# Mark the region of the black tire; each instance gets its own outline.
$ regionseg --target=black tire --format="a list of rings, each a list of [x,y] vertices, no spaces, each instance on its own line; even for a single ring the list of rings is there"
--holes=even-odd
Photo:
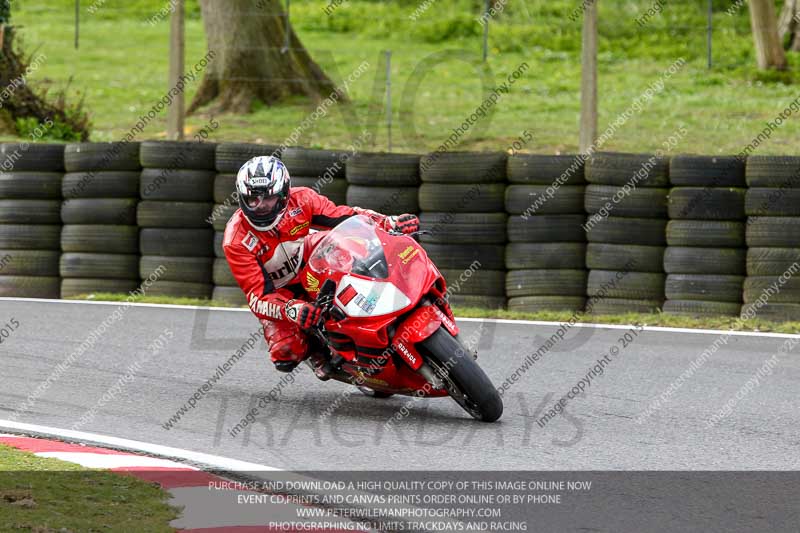
[[[215,155],[216,145],[212,143],[189,141],[143,141],[140,147],[140,162],[142,167],[160,169],[169,168],[180,169],[215,170]]]
[[[0,275],[0,297],[34,298],[47,299],[58,299],[60,296],[60,277],[20,276]]]
[[[214,233],[212,229],[142,229],[139,238],[139,246],[142,255],[180,257],[212,257],[214,249]]]
[[[507,215],[503,213],[434,213],[429,212],[420,214],[420,228],[431,233],[419,236],[422,242],[427,242],[447,244],[466,244],[471,243],[494,244],[505,241],[506,235]]]
[[[38,200],[53,199],[61,199],[61,193],[62,174],[58,173],[38,172],[14,172],[12,173],[0,173],[0,199],[34,199]]]
[[[136,225],[138,199],[96,199],[73,199],[64,201],[61,206],[60,219],[65,224],[99,224],[122,225]]]
[[[345,178],[345,166],[350,153],[346,151],[320,150],[297,147],[287,147],[282,152],[281,159],[291,174],[302,176],[336,178]]]
[[[346,160],[346,177],[349,184],[373,186],[390,187],[417,186],[420,182],[420,172],[419,168],[420,156],[412,154],[375,153],[357,153]]]
[[[491,270],[505,270],[504,245],[490,245],[486,244],[466,245],[423,243],[423,247],[429,257],[439,268],[464,270],[475,264],[479,265],[479,268],[485,268]]]
[[[586,298],[579,296],[528,296],[524,297],[509,298],[507,310],[517,312],[536,313],[545,311],[556,312],[562,311],[573,312],[582,312],[585,306]]]
[[[224,252],[222,248],[222,244],[224,237],[224,232],[215,232],[213,238],[213,249],[215,257],[223,258],[225,257]]]
[[[668,221],[664,219],[630,218],[612,216],[586,221],[586,237],[589,242],[657,246],[662,246],[666,243],[665,230]]]
[[[338,205],[345,205],[347,202],[347,196],[348,184],[346,180],[342,179],[328,179],[291,176],[292,187],[307,187],[328,198],[334,203]]]
[[[139,170],[141,167],[139,159],[140,146],[138,142],[125,143],[119,142],[89,142],[66,144],[64,152],[64,165],[67,172],[131,170]]]
[[[753,304],[746,304],[742,306],[741,318],[747,318],[752,315],[756,318],[770,321],[778,323],[787,322],[800,322],[800,304],[786,303],[767,303],[763,305]]]
[[[347,205],[371,209],[380,213],[391,215],[397,215],[407,213],[419,213],[419,207],[416,187],[368,187],[357,185],[350,185],[347,190]]]
[[[737,248],[745,246],[745,222],[722,221],[674,220],[668,223],[666,227],[666,238],[668,246],[695,246],[706,247]]]
[[[100,293],[123,294],[128,294],[140,287],[137,279],[124,280],[110,279],[96,279],[68,278],[62,280],[61,285],[60,292],[63,299],[89,295]]]
[[[742,248],[715,248],[693,247],[668,247],[665,252],[663,264],[665,272],[671,274],[706,274],[729,275],[745,275],[746,250]]]
[[[800,156],[764,156],[752,155],[747,158],[746,167],[746,180],[748,187],[791,188],[800,188]]]
[[[448,391],[453,399],[473,417],[484,422],[494,422],[502,416],[503,410],[502,400],[497,390],[466,348],[441,326],[432,336],[417,344],[425,359],[439,377],[447,382]]]
[[[697,274],[669,274],[665,282],[665,294],[668,300],[693,300],[738,303],[742,302],[742,285],[745,276]]]
[[[511,243],[506,246],[505,255],[506,268],[510,270],[523,269],[584,269],[586,264],[586,244],[582,243]]]
[[[215,162],[216,170],[221,173],[237,173],[241,166],[249,160],[255,157],[262,156],[272,156],[280,158],[280,147],[276,145],[267,145],[247,143],[221,143],[216,146],[215,153]],[[290,173],[294,170],[290,168]]]
[[[739,187],[745,187],[745,162],[736,156],[714,156],[678,155],[671,158],[669,166],[669,176],[671,184],[677,186]]]
[[[61,256],[60,263],[60,275],[64,278],[120,279],[125,280],[130,280],[139,278],[139,255],[128,255],[97,253],[66,253]]]
[[[61,188],[64,199],[83,198],[139,198],[140,171],[90,171],[86,172],[70,173],[64,174]]]
[[[36,276],[55,277],[59,276],[59,266],[60,252],[56,251],[24,250],[0,250],[0,274],[12,276]]]
[[[769,300],[769,303],[800,303],[800,278],[789,277],[787,276],[783,278],[783,284],[781,284],[780,276],[749,276],[744,280],[743,289],[743,299],[745,303],[753,303],[763,296]]]
[[[64,144],[52,144],[26,143],[0,143],[0,160],[10,163],[12,168],[6,170],[15,172],[26,171],[51,171],[56,172],[64,170]]]
[[[663,273],[664,247],[656,246],[628,245],[618,244],[590,243],[587,248],[585,266],[589,269],[619,271],[630,271]]]
[[[440,272],[445,278],[448,288],[452,290],[457,290],[456,294],[460,294],[486,296],[495,296],[500,297],[505,296],[505,282],[506,274],[505,270],[488,270],[482,269],[472,272],[467,275],[463,270],[441,269]],[[460,283],[460,279],[465,280]]]
[[[423,183],[419,188],[419,206],[422,211],[442,212],[465,213],[505,212],[505,185],[493,183],[487,184],[451,184]]]
[[[247,301],[246,296],[242,290],[238,286],[234,287],[224,286],[214,286],[212,293],[212,300],[243,307],[247,306]]]
[[[58,200],[0,200],[0,224],[27,224],[31,225],[50,224],[61,224],[61,219],[60,211],[62,203]]]
[[[228,205],[218,204],[214,206],[211,215],[212,227],[217,231],[224,232],[228,222],[239,208],[238,204]]]
[[[757,217],[748,219],[746,229],[746,242],[749,247],[800,247],[800,217]]]
[[[562,186],[557,189],[543,185],[510,185],[505,192],[505,211],[514,214],[523,214],[527,217],[552,214],[583,214],[585,186]],[[552,192],[552,198],[548,194],[548,190]]]
[[[210,226],[209,222],[214,205],[210,203],[161,201],[142,201],[138,203],[137,214],[137,223],[142,228],[205,228]]]
[[[146,168],[141,171],[140,188],[140,197],[145,200],[167,200],[187,202],[210,202],[214,195],[214,183],[216,175],[213,171],[160,168]]]
[[[213,266],[212,268],[213,274],[212,278],[215,285],[224,286],[236,286],[238,289],[238,285],[230,269],[228,262],[225,258],[215,258],[213,262]]]
[[[593,297],[604,298],[613,298],[639,300],[664,300],[664,289],[665,275],[658,273],[650,273],[598,270],[590,270],[588,277],[586,294]]]
[[[666,300],[663,306],[663,312],[667,314],[692,317],[738,316],[740,315],[742,305],[739,303],[708,301],[680,300]]]
[[[780,189],[758,188],[749,188],[747,192],[745,200],[745,211],[748,216],[800,216],[800,189]]]
[[[212,271],[213,259],[204,257],[177,257],[144,255],[137,262],[136,272],[140,278],[145,279],[153,272],[160,272],[159,281],[176,281],[207,284],[212,283]]]
[[[435,152],[421,157],[419,162],[420,166],[420,175],[422,182],[429,183],[452,184],[478,184],[501,183],[506,181],[506,166],[507,154],[500,152]]]
[[[713,220],[741,220],[745,218],[744,206],[746,189],[728,188],[677,187],[670,190],[668,201],[668,213],[670,219]]]
[[[11,250],[60,250],[60,242],[62,229],[62,225],[44,225],[40,226],[22,225],[0,225],[0,249]]]
[[[585,190],[584,207],[587,212],[604,218],[606,209],[615,216],[628,217],[667,218],[667,198],[669,190],[664,188],[643,188],[631,189],[628,194],[624,194],[624,189],[615,186],[601,185],[588,185]],[[616,194],[616,204],[613,200]],[[590,221],[594,217],[589,217]]]
[[[121,254],[139,254],[138,239],[139,229],[135,226],[113,225],[65,225],[61,234],[61,249],[65,252],[75,252]]]
[[[654,313],[659,312],[664,302],[663,299],[640,299],[618,298],[587,298],[585,314],[594,316],[634,313],[640,313],[645,314]]]
[[[213,289],[213,285],[209,284],[186,282],[157,280],[150,285],[147,290],[147,294],[151,296],[162,296],[182,298],[190,298],[206,300],[210,300]]]
[[[506,279],[506,295],[510,298],[529,296],[577,296],[582,297],[586,295],[587,272],[582,270],[551,269],[553,270],[513,270],[508,272]]]
[[[515,154],[508,157],[507,170],[508,182],[518,184],[531,184],[546,185],[557,184],[561,186],[568,185],[580,185],[585,183],[584,174],[584,160],[578,155],[550,155],[528,154]]]
[[[228,203],[233,204],[238,204],[238,194],[236,194],[236,174],[224,174],[220,173],[215,176],[213,184],[213,199],[215,203],[220,204]],[[296,178],[292,175],[292,185],[296,186],[295,182]]]
[[[494,296],[479,295],[453,294],[448,297],[448,301],[450,305],[459,308],[497,309],[504,309],[506,305],[506,300],[505,296],[500,297]]]
[[[746,271],[749,276],[762,276],[781,275],[788,271],[795,263],[800,264],[800,248],[748,248],[746,258]]]
[[[640,154],[605,152],[601,152],[591,155],[585,164],[585,177],[587,182],[594,184],[617,186],[621,186],[629,183],[637,187],[665,187],[669,186],[668,171],[668,162],[666,158],[648,154]]]
[[[510,242],[586,242],[586,233],[583,227],[585,220],[585,215],[581,214],[574,215],[539,215],[526,217],[515,215],[509,217],[507,224],[507,237]]]

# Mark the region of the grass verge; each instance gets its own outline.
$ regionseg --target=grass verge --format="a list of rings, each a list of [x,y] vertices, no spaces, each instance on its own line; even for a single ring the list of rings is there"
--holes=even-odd
[[[175,532],[168,524],[178,516],[178,510],[166,504],[167,494],[155,485],[130,476],[99,470],[87,469],[75,464],[41,457],[0,444],[0,531],[29,531],[38,533],[116,531]]]
[[[743,320],[736,317],[688,317],[657,313],[627,313],[615,315],[577,315],[577,322],[613,324],[635,324],[639,325],[682,328],[789,333],[800,333],[800,322],[790,322],[778,323],[759,319]],[[527,313],[511,311],[461,307],[454,307],[455,316],[466,318],[485,318],[563,322],[570,320],[574,315],[570,312],[549,312]],[[221,301],[157,296],[143,296],[131,300],[136,303],[170,304],[177,305],[202,306],[229,308],[244,307]],[[131,298],[126,294],[97,293],[92,295],[78,296],[69,299],[122,302]]]

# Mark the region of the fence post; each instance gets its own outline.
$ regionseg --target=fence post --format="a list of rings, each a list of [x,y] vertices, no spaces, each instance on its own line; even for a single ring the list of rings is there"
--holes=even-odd
[[[387,104],[386,120],[387,124],[388,146],[387,151],[392,152],[392,110],[391,87],[391,57],[392,53],[391,50],[386,50],[386,82]]]
[[[184,50],[185,46],[184,23],[184,0],[175,0],[174,10],[171,16],[170,41],[169,91],[178,85],[184,70]],[[184,91],[180,91],[169,106],[167,121],[167,138],[171,140],[182,140],[184,136]]]
[[[582,40],[582,61],[581,104],[579,140],[579,148],[582,153],[586,152],[595,142],[597,134],[597,4],[598,0],[587,3],[584,12],[584,18]]]
[[[79,48],[79,36],[80,4],[80,0],[76,0],[75,5],[75,21],[74,44],[74,48],[77,49]]]
[[[489,16],[490,4],[491,0],[486,0],[485,4],[484,19],[483,46],[483,61],[486,62],[488,57],[488,48],[489,26]]]
[[[707,19],[708,17],[707,30],[707,57],[708,55],[707,63],[708,69],[712,69],[712,45],[713,23],[713,0],[708,0],[708,12]]]
[[[289,20],[290,14],[290,0],[286,0],[285,21],[285,40],[283,49],[280,51],[285,54],[290,48],[290,24]]]

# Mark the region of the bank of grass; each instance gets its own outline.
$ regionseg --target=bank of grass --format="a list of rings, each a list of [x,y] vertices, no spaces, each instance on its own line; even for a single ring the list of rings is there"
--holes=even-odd
[[[800,333],[800,322],[789,322],[779,323],[758,319],[742,320],[735,317],[690,317],[678,316],[661,313],[627,313],[615,315],[577,315],[578,322],[591,323],[652,326],[682,328],[789,333]],[[485,318],[558,322],[570,321],[574,314],[570,312],[549,312],[527,313],[511,311],[461,307],[453,307],[456,317],[471,318]],[[226,302],[210,300],[156,296],[142,296],[131,300],[136,303],[168,304],[175,305],[220,307],[225,308],[246,308]],[[129,299],[128,294],[95,293],[97,294],[77,296],[69,299],[80,300],[123,302]]]
[[[166,504],[167,494],[155,485],[130,476],[98,470],[87,469],[75,464],[38,456],[0,444],[0,531],[25,531],[41,533],[105,531],[175,532],[168,524],[178,517],[178,511]]]
[[[650,0],[609,0],[600,3],[599,128],[604,129],[680,56],[687,62],[645,109],[620,128],[603,148],[608,150],[653,151],[681,125],[688,133],[674,151],[715,154],[740,152],[796,95],[798,53],[789,52],[790,73],[760,73],[756,70],[747,7],[728,15],[729,2],[715,0],[714,32],[715,68],[708,71],[705,62],[705,2],[682,0],[667,2],[662,13],[652,16],[643,27],[634,21],[655,4]],[[348,88],[352,104],[337,107],[305,129],[296,144],[345,149],[367,123],[373,86],[383,99],[383,50],[392,50],[393,150],[411,152],[430,151],[441,145],[481,101],[480,64],[482,27],[477,20],[483,2],[464,0],[431,1],[415,21],[410,17],[421,4],[418,0],[348,0],[329,15],[324,12],[329,0],[309,0],[291,5],[292,23],[318,63],[338,82],[367,60],[370,68]],[[72,94],[84,97],[94,123],[93,141],[120,140],[167,90],[168,18],[152,26],[145,21],[168,4],[167,0],[88,0],[82,3],[81,48],[73,49],[74,0],[31,0],[14,4],[13,19],[30,50],[44,54],[47,59],[30,78],[45,87],[62,87],[71,79]],[[580,17],[569,17],[580,4],[578,0],[554,0],[546,2],[508,2],[490,24],[489,79],[497,84],[524,61],[530,68],[494,108],[494,114],[466,134],[456,148],[504,150],[527,129],[534,137],[524,150],[545,153],[577,150],[580,89]],[[314,109],[313,103],[292,99],[274,107],[256,106],[252,114],[215,116],[220,125],[210,139],[282,143]],[[190,0],[186,25],[186,64],[189,69],[205,52],[205,36],[195,0]],[[800,136],[800,120],[787,120],[759,149],[759,153],[792,153]],[[378,101],[375,149],[386,149],[388,139],[382,110]],[[164,138],[166,116],[163,112],[141,135],[141,139]],[[459,58],[424,67],[424,60],[446,50],[461,50]],[[190,134],[205,125],[210,117],[204,111],[187,119]],[[197,84],[190,84],[186,95],[192,98]]]

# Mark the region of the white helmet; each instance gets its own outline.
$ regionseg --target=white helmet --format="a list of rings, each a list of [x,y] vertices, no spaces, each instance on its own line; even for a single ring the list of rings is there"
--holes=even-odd
[[[270,156],[259,156],[251,159],[242,166],[237,174],[236,187],[238,194],[239,205],[244,215],[253,227],[260,231],[267,231],[273,229],[280,221],[288,205],[290,194],[290,176],[285,166],[278,158]]]

